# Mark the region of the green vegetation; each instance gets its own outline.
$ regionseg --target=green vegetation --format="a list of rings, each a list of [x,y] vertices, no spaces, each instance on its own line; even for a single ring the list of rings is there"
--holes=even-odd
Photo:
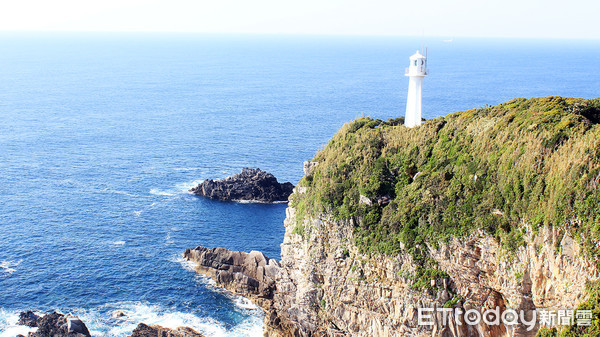
[[[296,225],[292,231],[292,234],[297,234],[303,237],[304,237],[305,227],[303,224],[296,224]]]
[[[443,277],[428,254],[427,244],[436,245],[454,236],[460,237],[481,229],[495,236],[509,252],[524,244],[521,221],[529,222],[536,231],[542,225],[558,226],[571,231],[584,245],[587,254],[597,260],[600,244],[600,213],[596,210],[600,202],[600,124],[600,99],[589,100],[557,97],[528,99],[519,98],[496,106],[470,110],[427,121],[421,127],[409,129],[400,124],[398,120],[383,121],[364,118],[345,124],[314,160],[319,162],[311,177],[301,180],[300,185],[309,187],[307,193],[294,196],[293,206],[302,211],[298,213],[299,222],[305,217],[327,213],[339,220],[354,219],[356,244],[362,252],[395,255],[402,252],[411,254],[418,266],[414,280],[417,289],[427,287],[429,277]],[[360,194],[374,202],[370,206],[359,202]]]
[[[454,294],[453,297],[446,302],[443,307],[446,308],[453,308],[457,303],[463,299],[461,295],[457,294]]]

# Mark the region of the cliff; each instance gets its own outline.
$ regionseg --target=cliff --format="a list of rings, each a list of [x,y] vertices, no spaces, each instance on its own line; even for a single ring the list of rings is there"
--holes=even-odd
[[[291,196],[284,223],[286,230],[280,263],[256,252],[250,254],[200,248],[186,251],[185,257],[197,262],[200,270],[227,288],[255,300],[266,311],[265,326],[268,336],[535,336],[541,325],[531,320],[537,309],[591,309],[594,314],[590,327],[573,325],[556,330],[543,330],[544,335],[597,335],[600,328],[598,321],[598,254],[600,234],[600,194],[597,189],[600,178],[600,101],[554,97],[518,99],[497,106],[471,110],[427,121],[421,127],[409,129],[395,123],[363,118],[345,125],[312,161],[305,163],[305,175]],[[471,309],[495,309],[502,315],[512,310],[525,314],[519,324],[497,324],[486,319],[470,325],[462,313]]]

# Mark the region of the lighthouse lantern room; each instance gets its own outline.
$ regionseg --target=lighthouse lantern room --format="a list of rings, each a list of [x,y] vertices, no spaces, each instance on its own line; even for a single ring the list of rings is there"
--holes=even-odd
[[[409,77],[409,84],[406,109],[405,124],[408,127],[413,127],[421,125],[422,105],[422,87],[424,78],[427,74],[427,57],[423,55],[418,51],[410,57],[410,66],[406,68],[405,75]]]

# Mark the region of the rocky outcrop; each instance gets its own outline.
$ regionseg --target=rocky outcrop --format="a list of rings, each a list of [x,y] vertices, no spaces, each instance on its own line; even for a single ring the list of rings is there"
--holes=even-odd
[[[26,325],[30,327],[38,327],[37,331],[29,333],[29,337],[79,337],[90,336],[90,332],[84,323],[77,317],[69,315],[64,315],[56,312],[45,315],[42,317],[38,316],[30,311],[20,313],[18,324],[22,325]]]
[[[143,323],[140,323],[133,331],[131,337],[203,337],[205,336],[188,327],[179,327],[175,329],[166,328],[158,325],[154,325],[150,326]]]
[[[19,316],[19,318],[17,322],[18,325],[24,325],[30,327],[36,327],[38,326],[38,322],[41,317],[31,311],[27,311],[25,312],[21,312]]]
[[[289,280],[287,273],[276,260],[270,259],[260,252],[254,251],[249,253],[234,251],[219,247],[214,248],[197,247],[193,249],[186,249],[183,255],[185,260],[196,262],[196,271],[210,277],[220,286],[232,292],[250,299],[265,311],[265,325],[274,331],[286,331],[292,336],[297,329],[297,322],[291,321],[291,317],[278,308],[289,293],[295,291],[294,287],[289,287],[291,283],[282,281]]]
[[[275,177],[270,173],[257,169],[244,168],[241,172],[231,177],[220,180],[206,180],[189,191],[195,194],[217,200],[228,201],[247,201],[264,202],[266,203],[280,201],[286,201],[292,192],[294,185],[288,182],[284,183],[279,183]]]
[[[40,317],[31,311],[21,312],[17,324],[32,327],[38,327],[37,331],[29,333],[28,337],[91,337],[90,333],[86,325],[77,317],[54,312]],[[205,336],[188,327],[179,327],[175,329],[167,328],[157,325],[149,326],[141,322],[133,331],[131,337],[205,337]]]
[[[266,312],[265,329],[267,336],[441,336],[477,336],[486,337],[509,336],[535,336],[539,326],[533,323],[515,325],[487,324],[482,321],[474,325],[465,324],[464,312],[471,309],[485,310],[494,309],[500,314],[509,309],[524,311],[526,320],[530,322],[534,309],[553,308],[574,308],[586,298],[584,280],[596,280],[599,276],[595,264],[583,257],[579,243],[563,231],[546,227],[535,233],[527,224],[522,224],[525,243],[513,252],[508,252],[491,236],[481,231],[474,232],[467,237],[429,247],[430,255],[450,277],[430,280],[430,289],[418,290],[413,288],[416,265],[408,253],[391,257],[375,254],[362,254],[354,244],[354,224],[350,221],[337,221],[326,215],[316,218],[297,219],[295,208],[288,207],[284,223],[286,228],[280,263],[258,252],[242,253],[219,248],[209,249],[201,247],[185,251],[184,257],[199,264],[196,270],[213,278],[220,286],[251,299]],[[419,310],[423,308],[433,310],[426,316],[420,315]]]

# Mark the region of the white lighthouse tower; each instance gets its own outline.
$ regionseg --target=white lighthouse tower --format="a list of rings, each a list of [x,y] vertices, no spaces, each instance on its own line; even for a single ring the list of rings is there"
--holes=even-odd
[[[409,77],[409,84],[406,109],[405,124],[408,127],[413,127],[421,125],[422,105],[422,87],[424,78],[427,74],[427,57],[422,55],[418,50],[415,54],[410,57],[410,66],[406,68],[405,75]]]

